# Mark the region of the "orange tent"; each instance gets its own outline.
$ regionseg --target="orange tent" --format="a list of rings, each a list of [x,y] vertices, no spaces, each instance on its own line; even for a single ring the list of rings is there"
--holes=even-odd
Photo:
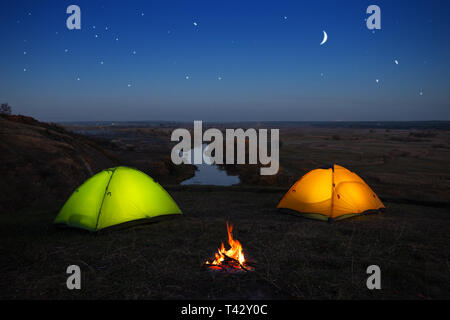
[[[294,210],[303,213],[309,217],[322,220],[336,220],[364,213],[368,211],[383,209],[385,208],[382,202],[367,184],[356,174],[339,165],[335,165],[327,169],[316,169],[309,172],[296,182],[284,196],[279,203],[277,208],[285,208]]]

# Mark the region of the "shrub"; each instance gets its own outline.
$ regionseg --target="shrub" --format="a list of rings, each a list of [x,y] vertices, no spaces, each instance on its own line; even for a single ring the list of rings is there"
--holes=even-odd
[[[4,114],[9,115],[13,112],[12,111],[11,105],[10,107],[8,103],[2,103],[0,106],[0,114]]]

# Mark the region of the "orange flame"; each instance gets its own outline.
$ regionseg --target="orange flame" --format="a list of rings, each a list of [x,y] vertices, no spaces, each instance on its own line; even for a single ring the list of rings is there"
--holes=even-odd
[[[246,262],[243,252],[242,245],[238,240],[234,239],[232,234],[233,226],[227,222],[228,242],[230,246],[230,250],[226,250],[222,241],[221,248],[215,254],[215,258],[213,262],[206,261],[205,264],[212,265],[220,265],[224,261],[226,257],[231,258],[239,262],[240,266],[245,266]]]

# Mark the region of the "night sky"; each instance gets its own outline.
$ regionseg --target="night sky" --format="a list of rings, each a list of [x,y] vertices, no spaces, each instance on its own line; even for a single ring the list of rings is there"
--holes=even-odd
[[[287,120],[291,121],[340,120],[450,120],[450,38],[449,1],[183,1],[2,1],[0,5],[0,102],[8,102],[13,108],[13,112],[32,116],[45,121],[96,121],[171,120],[238,121]],[[374,32],[366,28],[366,9],[371,3],[381,7],[381,29]],[[66,25],[66,9],[71,3],[81,7],[81,30],[67,30]],[[328,35],[328,41],[320,46],[324,29]]]

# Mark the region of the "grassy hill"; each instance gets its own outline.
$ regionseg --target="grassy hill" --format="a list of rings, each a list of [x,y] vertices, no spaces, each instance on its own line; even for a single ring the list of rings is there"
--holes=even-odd
[[[72,133],[57,125],[40,122],[30,117],[11,115],[1,115],[0,120],[0,177],[0,213],[36,205],[42,205],[66,198],[74,188],[97,171],[106,167],[114,166],[117,162],[115,158],[92,140],[87,137]]]

